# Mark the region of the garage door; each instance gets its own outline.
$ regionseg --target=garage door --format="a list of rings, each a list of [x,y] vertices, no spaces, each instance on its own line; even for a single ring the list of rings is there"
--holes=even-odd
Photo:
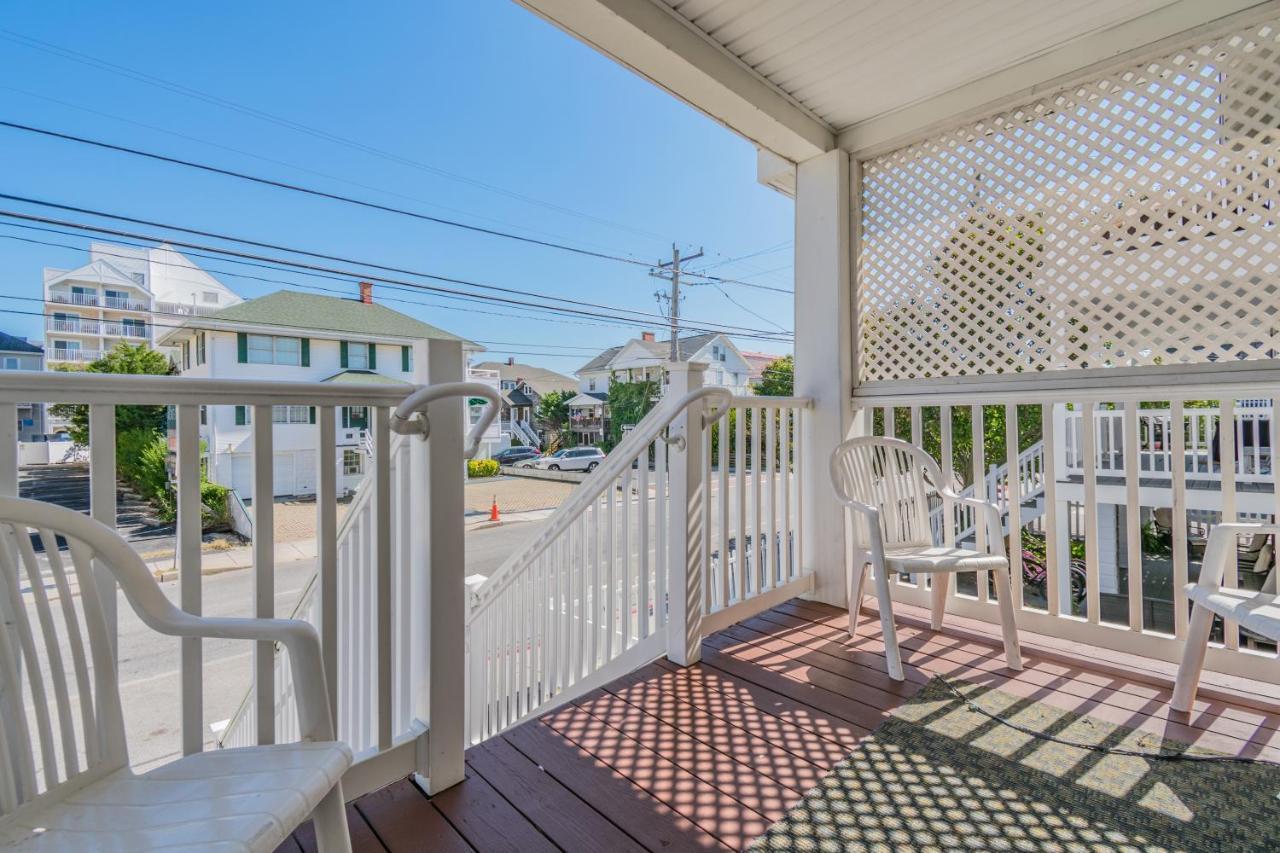
[[[296,451],[294,462],[294,495],[310,495],[315,493],[316,469],[316,459],[314,451]]]

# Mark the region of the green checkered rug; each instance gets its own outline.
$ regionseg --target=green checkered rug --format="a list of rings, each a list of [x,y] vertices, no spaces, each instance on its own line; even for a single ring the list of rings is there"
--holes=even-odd
[[[997,723],[968,708],[940,679],[934,679],[872,734],[749,849],[756,851],[787,850],[856,851],[866,850],[1153,851],[1280,851],[1280,768],[1274,765],[1158,760],[1112,755],[1044,741]],[[1075,742],[1148,751],[1181,751],[1184,745],[976,685],[955,685],[980,707],[1029,728]]]

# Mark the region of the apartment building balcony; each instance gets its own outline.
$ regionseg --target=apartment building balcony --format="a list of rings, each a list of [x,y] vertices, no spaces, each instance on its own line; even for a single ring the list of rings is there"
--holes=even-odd
[[[53,363],[88,363],[96,360],[103,354],[99,349],[76,348],[48,347],[45,353],[46,362]]]
[[[47,295],[47,301],[56,304],[63,304],[90,307],[96,307],[102,304],[100,295],[90,293],[82,293],[54,292]]]
[[[47,318],[46,323],[46,330],[54,333],[92,336],[97,337],[101,331],[101,326],[98,320],[73,318],[66,319],[56,318]]]
[[[105,321],[102,324],[102,335],[109,337],[117,337],[135,339],[148,339],[150,334],[147,326],[142,324],[124,323]]]
[[[172,316],[192,316],[196,317],[209,316],[223,309],[218,306],[208,306],[185,303],[165,302],[157,302],[154,307],[154,311],[158,314]]]
[[[102,296],[101,301],[102,307],[106,309],[136,313],[150,311],[150,305],[144,300],[126,296]]]

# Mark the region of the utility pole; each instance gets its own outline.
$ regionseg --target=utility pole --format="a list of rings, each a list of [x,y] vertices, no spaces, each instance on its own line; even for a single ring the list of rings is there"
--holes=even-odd
[[[681,264],[702,257],[704,253],[701,247],[697,253],[682,257],[679,248],[673,242],[672,249],[672,261],[659,262],[654,270],[650,272],[650,276],[671,280],[671,290],[669,295],[659,291],[654,294],[660,302],[665,299],[669,301],[670,348],[669,361],[680,362],[678,345],[681,295],[680,286]]]

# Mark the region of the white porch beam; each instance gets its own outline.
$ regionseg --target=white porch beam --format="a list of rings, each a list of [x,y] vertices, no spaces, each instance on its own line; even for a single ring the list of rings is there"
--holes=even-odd
[[[834,131],[665,5],[654,0],[517,0],[520,4],[764,148],[796,163],[835,148]]]
[[[1089,78],[1116,65],[1214,31],[1274,15],[1280,7],[1280,0],[1179,0],[1146,15],[1088,35],[941,94],[855,124],[839,132],[839,146],[860,159],[893,150],[948,127],[1033,101]]]
[[[798,164],[796,175],[795,256],[795,394],[813,399],[815,405],[802,417],[801,454],[804,511],[799,525],[806,570],[815,572],[814,598],[838,606],[845,606],[844,562],[845,558],[843,509],[837,504],[829,473],[829,460],[835,447],[846,437],[852,424],[853,353],[851,301],[852,182],[850,158],[844,151],[832,151]]]

